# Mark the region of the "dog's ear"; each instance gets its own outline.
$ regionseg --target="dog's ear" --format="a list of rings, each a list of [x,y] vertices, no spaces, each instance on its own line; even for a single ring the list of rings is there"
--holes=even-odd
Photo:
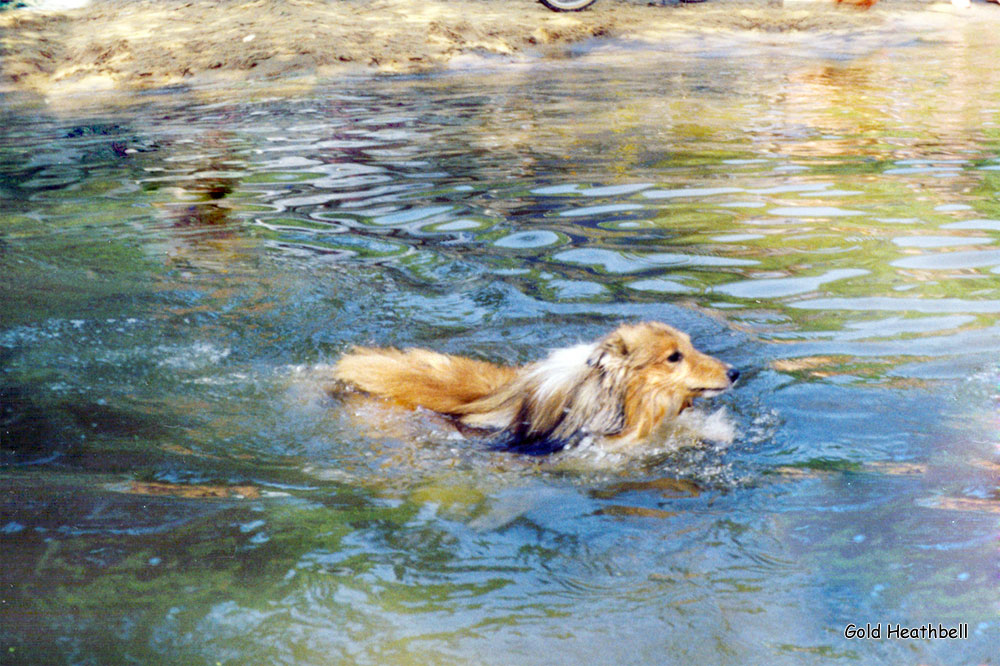
[[[636,325],[624,325],[609,334],[599,342],[587,362],[589,366],[607,370],[619,369],[626,365],[631,368],[640,368],[654,362],[662,346],[658,342],[657,332],[646,323]]]
[[[599,342],[587,361],[587,366],[594,367],[607,368],[620,362],[626,358],[630,351],[630,347],[621,330],[616,330],[606,336]]]

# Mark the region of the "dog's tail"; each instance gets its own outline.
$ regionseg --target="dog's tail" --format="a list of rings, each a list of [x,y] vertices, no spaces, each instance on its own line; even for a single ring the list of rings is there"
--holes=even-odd
[[[493,393],[516,377],[515,368],[497,366],[487,362],[418,349],[368,348],[356,347],[341,358],[334,368],[334,379],[342,383],[375,396],[389,400],[409,409],[420,407],[444,414],[456,415],[464,413],[464,407]]]

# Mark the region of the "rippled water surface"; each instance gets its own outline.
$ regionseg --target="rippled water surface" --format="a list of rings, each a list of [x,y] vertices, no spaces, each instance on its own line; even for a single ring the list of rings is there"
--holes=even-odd
[[[984,663],[1000,654],[1000,494],[1000,49],[969,39],[905,45],[834,61],[768,47],[712,57],[637,55],[631,67],[591,60],[417,79],[350,80],[290,97],[153,95],[125,109],[69,113],[27,100],[5,100],[0,135],[0,333],[3,486],[1,646],[5,663],[318,664]],[[736,429],[730,445],[706,440],[628,460],[575,457],[546,461],[485,450],[425,415],[410,418],[332,400],[323,391],[325,369],[350,344],[421,346],[507,363],[527,362],[553,348],[596,338],[623,320],[660,319],[690,332],[700,348],[742,369],[737,389],[697,408],[704,419]],[[968,638],[948,641],[847,640],[850,623],[967,626]]]

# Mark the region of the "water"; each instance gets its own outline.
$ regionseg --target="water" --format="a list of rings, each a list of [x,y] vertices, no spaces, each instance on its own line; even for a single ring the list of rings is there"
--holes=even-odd
[[[512,71],[346,81],[297,96],[153,94],[122,110],[66,112],[8,97],[0,146],[3,448],[3,597],[0,639],[5,663],[160,664],[985,663],[1000,651],[997,535],[1000,401],[1000,50],[972,41],[917,42],[837,61],[760,45],[732,53],[643,55],[629,68],[603,55]],[[743,371],[738,389],[698,408],[736,430],[730,445],[707,442],[635,459],[543,461],[483,450],[425,415],[408,418],[335,402],[322,393],[324,370],[350,344],[424,346],[512,364],[536,359],[547,349],[597,338],[622,320],[662,319],[691,333],[699,347]],[[964,641],[847,640],[850,623],[969,626]]]

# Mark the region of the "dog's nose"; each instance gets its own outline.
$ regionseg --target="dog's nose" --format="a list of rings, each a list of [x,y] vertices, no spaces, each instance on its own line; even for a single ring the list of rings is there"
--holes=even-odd
[[[731,383],[735,383],[740,375],[739,370],[733,369],[729,369],[727,372],[727,376]]]

